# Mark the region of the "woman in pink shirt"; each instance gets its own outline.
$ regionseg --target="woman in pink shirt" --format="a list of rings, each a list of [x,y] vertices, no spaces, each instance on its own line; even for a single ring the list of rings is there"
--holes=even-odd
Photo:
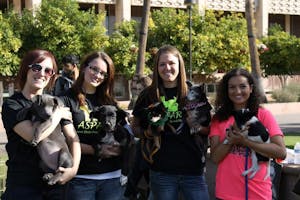
[[[271,187],[272,185],[270,177],[265,178],[267,171],[268,162],[260,162],[258,171],[253,178],[241,176],[244,171],[252,166],[251,157],[249,149],[253,149],[256,152],[266,157],[273,158],[284,159],[286,155],[285,145],[283,139],[283,134],[272,114],[267,110],[260,106],[260,97],[254,80],[250,73],[246,70],[241,68],[236,68],[225,74],[219,85],[216,101],[216,113],[212,120],[210,134],[211,154],[211,158],[218,166],[216,177],[216,183],[215,194],[217,199],[228,200],[239,200],[244,199],[261,200],[272,200],[272,194]],[[234,122],[233,111],[244,109],[246,108],[255,113],[260,122],[263,124],[268,131],[270,138],[270,143],[260,143],[252,141],[243,136],[240,131],[236,129],[232,129]],[[228,142],[224,143],[225,138]]]

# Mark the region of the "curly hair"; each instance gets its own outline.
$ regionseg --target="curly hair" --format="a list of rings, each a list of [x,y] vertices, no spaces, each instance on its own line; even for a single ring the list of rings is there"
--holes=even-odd
[[[247,78],[249,85],[252,86],[252,91],[249,98],[247,102],[247,108],[251,111],[257,114],[261,101],[260,95],[257,88],[257,84],[255,80],[251,74],[245,69],[241,68],[235,68],[224,75],[222,79],[218,84],[216,100],[215,99],[216,117],[221,121],[223,121],[229,118],[231,114],[234,109],[234,105],[232,101],[230,99],[228,95],[228,83],[231,78],[237,76],[242,76],[246,78]]]

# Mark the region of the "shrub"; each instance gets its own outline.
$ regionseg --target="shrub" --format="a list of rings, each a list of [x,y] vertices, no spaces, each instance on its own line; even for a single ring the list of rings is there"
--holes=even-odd
[[[299,94],[291,91],[285,88],[281,90],[274,90],[272,94],[272,98],[275,99],[276,102],[297,102],[299,99]]]

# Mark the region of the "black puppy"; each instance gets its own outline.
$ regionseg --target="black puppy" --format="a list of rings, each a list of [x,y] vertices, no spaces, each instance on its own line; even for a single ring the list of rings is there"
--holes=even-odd
[[[247,137],[249,139],[253,141],[258,142],[270,143],[270,139],[269,134],[267,130],[264,126],[258,119],[253,112],[249,111],[249,109],[240,109],[242,110],[234,111],[233,115],[235,120],[234,128],[241,130],[241,133]],[[251,148],[251,153],[252,165],[249,169],[243,172],[242,175],[245,176],[251,173],[250,178],[253,178],[259,169],[258,161],[259,162],[269,162],[267,174],[266,173],[265,180],[269,175],[270,177],[270,158],[264,156],[256,152],[252,149]]]
[[[47,174],[44,174],[43,179],[50,185],[56,184],[62,174],[61,172],[56,172],[59,167],[69,168],[73,166],[73,159],[65,140],[65,138],[62,132],[60,124],[58,124],[54,131],[47,137],[41,141],[42,133],[51,125],[52,121],[51,116],[55,111],[57,109],[64,106],[62,101],[58,98],[47,94],[42,95],[37,95],[32,99],[33,103],[31,107],[25,108],[17,114],[17,119],[21,121],[25,119],[29,116],[34,123],[34,126],[37,127],[34,133],[33,139],[31,143],[33,146],[37,146],[37,149],[42,161],[41,166],[43,170]]]
[[[141,139],[141,145],[143,157],[150,163],[153,163],[153,157],[156,152],[160,149],[161,139],[161,133],[165,130],[165,126],[169,127],[173,133],[176,133],[176,131],[168,122],[167,110],[163,104],[162,102],[158,102],[151,104],[146,108],[142,108],[143,116],[144,116],[143,120],[145,123],[145,130],[142,138]]]
[[[192,134],[194,134],[200,131],[202,126],[209,126],[211,119],[211,114],[210,112],[212,108],[209,102],[208,101],[205,91],[205,85],[203,84],[198,85],[194,85],[190,82],[187,82],[187,83],[189,90],[185,101],[185,105],[184,109],[187,116],[188,117],[193,120],[192,121],[193,127],[190,127],[191,133]]]
[[[104,106],[96,107],[90,114],[91,119],[95,118],[102,124],[99,128],[98,141],[95,141],[94,147],[96,151],[101,152],[101,144],[109,144],[113,145],[120,146],[122,153],[122,175],[127,176],[132,165],[134,152],[134,138],[132,134],[125,128],[127,123],[127,119],[129,115],[128,113],[120,109],[118,109],[112,105],[102,105]],[[99,156],[99,161],[101,161],[101,155],[97,155]]]
[[[208,136],[204,134],[198,134],[200,133],[202,128],[204,127],[208,127],[211,121],[211,111],[212,107],[208,101],[205,91],[205,85],[203,84],[197,84],[193,85],[191,82],[187,81],[187,86],[188,84],[189,91],[185,100],[185,104],[184,109],[186,117],[187,119],[188,117],[192,126],[191,128],[190,126],[190,132],[193,136],[195,139],[196,144],[198,148],[202,153],[203,151],[202,157],[201,159],[203,163],[205,163],[208,145]]]

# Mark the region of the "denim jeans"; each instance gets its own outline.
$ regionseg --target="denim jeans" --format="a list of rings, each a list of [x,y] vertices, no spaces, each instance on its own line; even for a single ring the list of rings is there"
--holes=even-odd
[[[69,185],[67,195],[68,200],[120,200],[124,199],[123,194],[124,196],[124,187],[121,186],[120,182],[120,178],[115,178],[103,180],[97,180],[78,178],[73,178],[69,183]]]
[[[206,183],[204,175],[198,176],[180,175],[176,175],[168,174],[160,172],[156,172],[151,170],[150,173],[150,188],[153,193],[154,200],[174,200],[178,199],[180,193],[182,194],[185,200],[209,200],[208,187]]]

